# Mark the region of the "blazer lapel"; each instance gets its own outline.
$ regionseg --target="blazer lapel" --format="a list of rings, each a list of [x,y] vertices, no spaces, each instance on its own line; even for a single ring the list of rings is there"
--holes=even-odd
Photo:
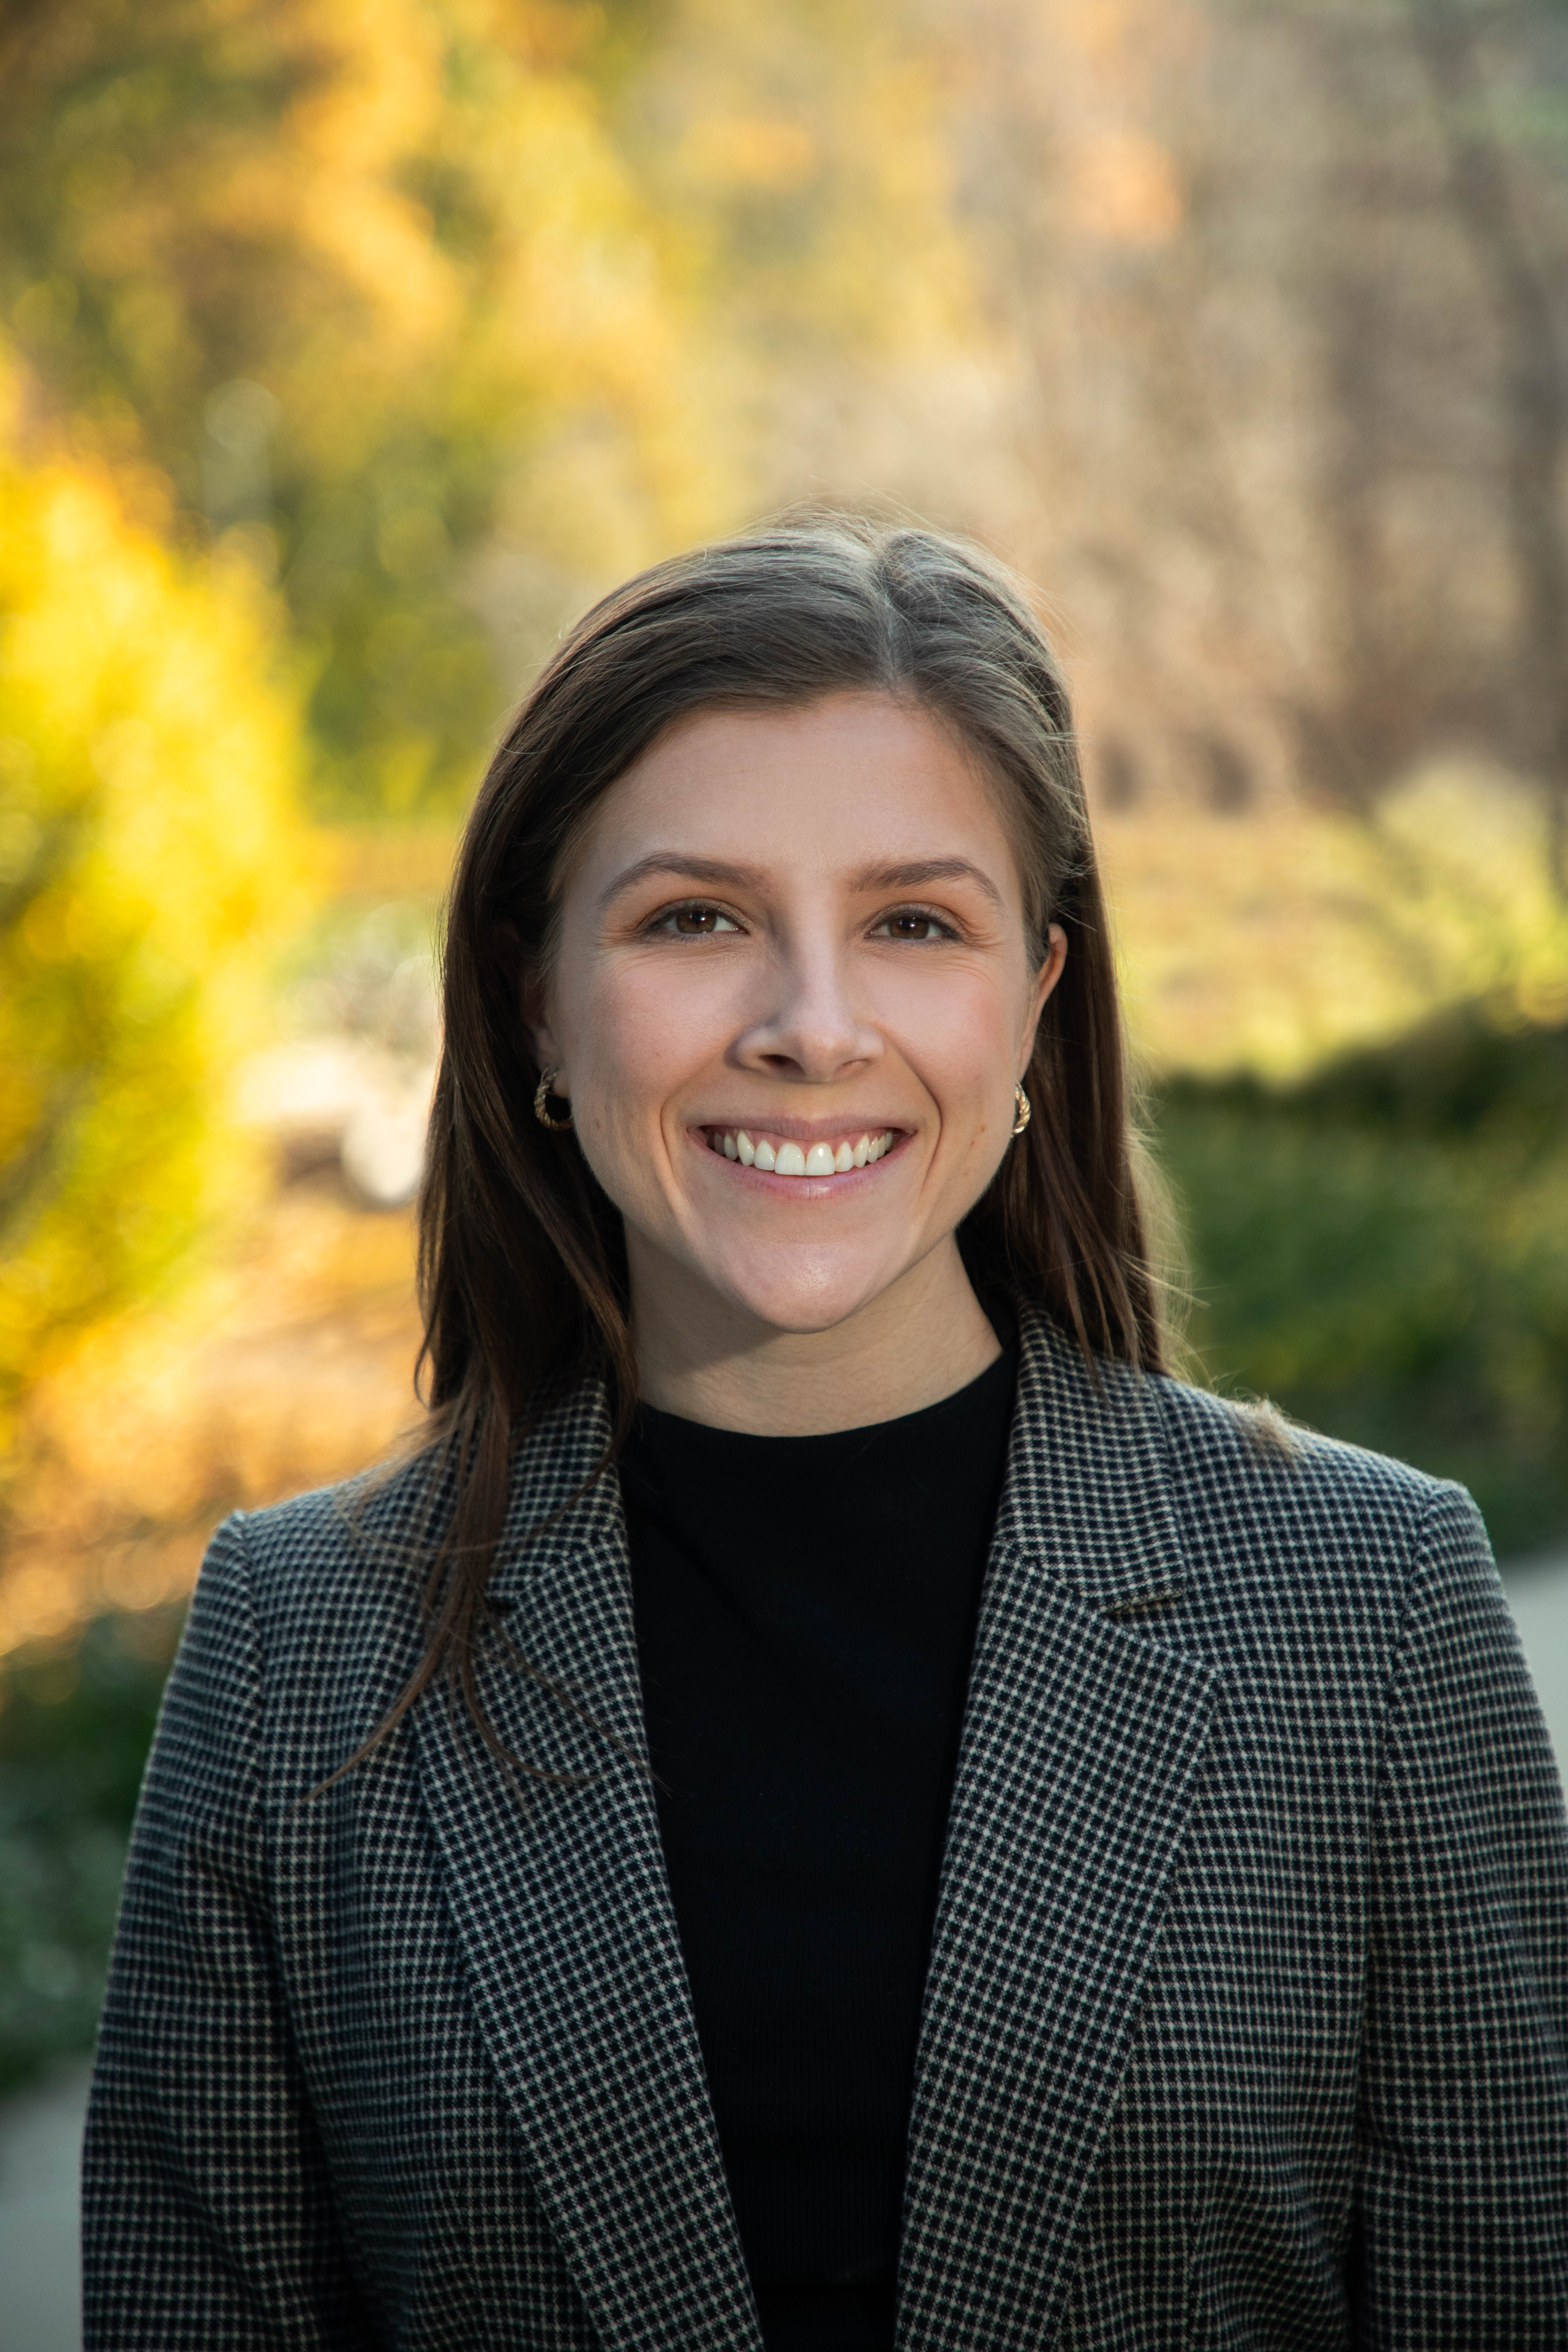
[[[517,1793],[444,1692],[430,1691],[416,1711],[423,1784],[482,2034],[527,2146],[537,2191],[606,2352],[761,2352],[761,2333],[728,2194],[667,1879],[646,1752],[624,1519],[613,1475],[568,1501],[600,1455],[608,1428],[602,1397],[591,1388],[567,1402],[525,1447],[492,1587],[511,1640],[532,1674],[492,1643],[480,1665],[481,1690],[494,1727],[513,1753],[563,1779]],[[553,1510],[563,1515],[541,1535],[530,1536]]]
[[[1037,1318],[1025,1320],[1018,1412],[977,1640],[929,1977],[911,2124],[899,2305],[900,2352],[1025,2352],[1051,2343],[1069,2279],[1072,2233],[1124,2064],[1210,1718],[1214,1670],[1158,1640],[1158,1602],[1180,1596],[1182,1572],[1150,1390],[1110,1366],[1098,1392],[1073,1351]]]

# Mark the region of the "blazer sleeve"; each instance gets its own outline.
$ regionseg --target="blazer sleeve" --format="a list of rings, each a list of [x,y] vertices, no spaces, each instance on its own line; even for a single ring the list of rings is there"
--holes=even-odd
[[[166,1696],[139,1807],[95,2066],[83,2163],[84,2341],[89,2352],[128,2352],[128,2347],[360,2347],[373,2339],[357,2308],[336,2226],[323,2158],[294,2058],[268,1919],[261,1745],[264,1685],[242,1518],[234,1518],[213,1539]]]
[[[1434,1490],[1392,1681],[1373,1834],[1363,2074],[1359,2118],[1355,2344],[1386,2352],[1568,2352],[1568,1842],[1562,1783],[1478,1512],[1461,1488]]]

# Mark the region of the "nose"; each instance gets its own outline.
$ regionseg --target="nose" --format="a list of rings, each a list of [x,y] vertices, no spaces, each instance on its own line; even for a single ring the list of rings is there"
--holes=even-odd
[[[769,970],[769,1003],[764,1015],[749,1024],[736,1040],[732,1055],[742,1067],[815,1085],[826,1085],[858,1072],[880,1058],[883,1048],[879,1032],[858,1015],[850,992],[849,976],[832,943],[782,948]]]

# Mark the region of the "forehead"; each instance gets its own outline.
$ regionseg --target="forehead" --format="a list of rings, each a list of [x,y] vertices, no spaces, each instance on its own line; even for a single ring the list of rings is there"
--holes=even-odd
[[[609,791],[596,808],[568,886],[601,887],[616,868],[657,848],[730,860],[778,874],[836,876],[879,863],[963,855],[984,866],[999,890],[1016,905],[1021,894],[994,786],[977,758],[943,724],[917,706],[877,693],[845,693],[789,709],[753,706],[701,709],[667,730]]]

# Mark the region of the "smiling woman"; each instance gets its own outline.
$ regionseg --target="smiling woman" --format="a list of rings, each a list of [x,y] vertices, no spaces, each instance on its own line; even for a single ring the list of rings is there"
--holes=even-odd
[[[563,879],[554,950],[524,992],[533,1047],[571,1100],[583,1156],[624,1221],[639,1391],[645,1401],[710,1424],[788,1434],[886,1420],[931,1403],[979,1374],[998,1346],[963,1265],[956,1237],[1006,1150],[1044,1003],[1063,972],[1067,937],[1058,922],[1033,939],[1001,793],[960,737],[921,708],[885,690],[831,694],[799,709],[705,709],[668,728],[616,784]],[[942,1332],[941,1349],[909,1345],[916,1330]]]
[[[144,1790],[101,2042],[87,2150],[88,2341],[556,2352],[910,2352],[1004,2347],[1564,2346],[1568,1874],[1560,1785],[1479,1520],[1463,1492],[1219,1402],[1167,1373],[1129,1129],[1112,964],[1064,688],[1025,595],[986,559],[931,533],[785,527],[660,566],[596,607],[557,652],[499,751],[471,816],[449,908],[444,1049],[421,1219],[429,1425],[415,1458],[358,1486],[228,1522],[205,1566]]]

